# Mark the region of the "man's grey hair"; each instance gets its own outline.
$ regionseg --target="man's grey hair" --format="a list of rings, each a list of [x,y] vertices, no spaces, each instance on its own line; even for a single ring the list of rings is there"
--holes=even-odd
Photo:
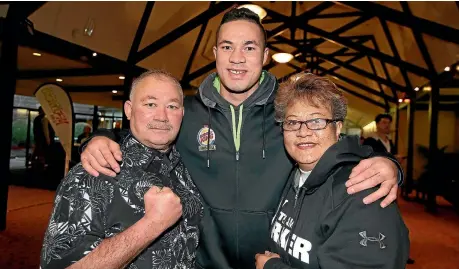
[[[183,100],[184,96],[184,94],[181,86],[180,83],[177,78],[176,78],[170,73],[164,70],[160,69],[152,69],[143,73],[139,76],[133,80],[130,91],[129,99],[132,101],[135,91],[139,83],[145,79],[149,77],[152,77],[158,80],[165,81],[169,81],[173,83],[177,88],[181,96],[181,100]]]

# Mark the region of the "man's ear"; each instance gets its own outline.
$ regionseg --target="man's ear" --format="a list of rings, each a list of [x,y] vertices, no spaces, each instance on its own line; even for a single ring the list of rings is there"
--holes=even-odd
[[[214,58],[216,59],[217,58],[216,54],[217,56],[217,48],[218,47],[214,46],[213,47]]]
[[[127,119],[129,120],[131,119],[132,107],[132,102],[129,100],[127,100],[124,104],[124,109]]]
[[[264,53],[263,58],[263,65],[267,62],[269,55],[269,49],[266,47],[264,50],[263,55]]]

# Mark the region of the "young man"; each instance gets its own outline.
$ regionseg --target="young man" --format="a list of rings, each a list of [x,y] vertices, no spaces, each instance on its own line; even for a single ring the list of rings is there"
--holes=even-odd
[[[114,178],[103,176],[96,178],[85,172],[81,165],[76,165],[62,182],[58,189],[53,210],[44,240],[41,257],[41,268],[94,268],[139,268],[194,268],[199,235],[198,225],[202,215],[202,206],[198,192],[172,143],[178,134],[183,116],[183,93],[179,82],[169,74],[161,71],[148,71],[133,82],[130,98],[125,104],[125,113],[130,122],[130,130],[121,146],[123,157],[120,173]]]
[[[287,156],[284,148],[281,129],[274,120],[274,97],[278,87],[277,80],[271,73],[261,70],[269,56],[266,46],[266,34],[257,15],[247,9],[234,9],[225,14],[218,29],[214,53],[216,60],[217,73],[210,74],[201,85],[197,95],[186,99],[185,106],[186,112],[181,131],[177,140],[177,146],[202,196],[206,206],[201,228],[202,238],[198,252],[197,267],[206,268],[255,268],[254,255],[267,249],[269,240],[269,226],[282,191],[293,165]],[[372,158],[361,162],[352,175],[348,185],[350,194],[380,184],[381,188],[364,202],[370,203],[390,193],[383,202],[385,206],[395,199],[397,188],[397,166],[388,158]],[[118,145],[105,137],[96,137],[90,141],[82,154],[83,165],[88,172],[96,176],[99,172],[114,176],[118,169],[118,165],[113,155],[119,160],[121,156]],[[97,133],[116,139],[111,132]]]
[[[365,139],[363,144],[371,146],[376,152],[387,152],[392,154],[396,154],[396,149],[392,141],[389,137],[392,120],[392,116],[388,114],[380,114],[375,117],[376,127],[376,132],[369,137]]]

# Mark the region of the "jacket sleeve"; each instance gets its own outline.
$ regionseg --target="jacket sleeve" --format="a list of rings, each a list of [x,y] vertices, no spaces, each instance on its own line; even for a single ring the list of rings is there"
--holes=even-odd
[[[201,235],[201,240],[203,241],[198,248],[197,259],[198,267],[205,268],[213,268],[217,263],[219,268],[224,269],[231,268],[227,259],[222,251],[223,247],[215,222],[212,217],[210,211],[209,206],[203,201],[204,212],[203,217],[200,223],[199,228]]]
[[[114,132],[113,130],[100,128],[102,129],[100,129],[96,130],[93,134],[82,143],[79,148],[79,153],[81,154],[91,139],[97,136],[104,136],[120,144],[129,133],[129,130],[125,129],[123,129],[118,132]]]
[[[294,269],[294,268],[289,266],[282,261],[282,259],[278,258],[270,258],[265,264],[263,268],[264,269]]]
[[[404,269],[409,255],[409,246],[408,231],[402,219],[398,209],[397,204],[393,203],[385,208],[381,208],[378,202],[367,205],[363,204],[362,199],[375,190],[375,188],[352,195],[341,194],[345,198],[342,202],[336,201],[339,205],[325,217],[322,223],[321,230],[325,239],[324,243],[318,246],[318,260],[320,267],[325,269],[344,268],[357,268]]]
[[[79,180],[83,181],[85,176],[82,167],[78,166],[73,168],[62,182],[56,194],[54,205],[46,232],[44,238],[41,252],[40,265],[41,269],[64,268],[78,261],[98,246],[105,236],[103,222],[96,212],[92,210],[92,204],[101,201],[92,201],[90,193],[84,191],[82,187],[76,182],[77,176],[80,176]],[[78,174],[74,171],[80,167]]]

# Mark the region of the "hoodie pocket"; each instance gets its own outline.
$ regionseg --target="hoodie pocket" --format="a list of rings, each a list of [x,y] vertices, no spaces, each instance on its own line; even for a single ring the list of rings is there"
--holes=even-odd
[[[248,265],[252,266],[256,253],[264,253],[264,251],[269,250],[269,245],[270,235],[269,231],[272,218],[274,214],[272,211],[265,212],[255,211],[240,211],[238,235],[240,260],[242,264]]]

